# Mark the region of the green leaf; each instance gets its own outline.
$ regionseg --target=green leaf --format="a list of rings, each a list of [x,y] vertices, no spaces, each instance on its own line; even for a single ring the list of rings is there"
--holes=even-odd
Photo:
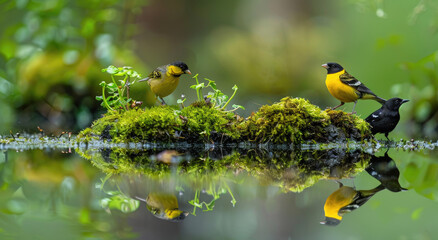
[[[99,86],[104,87],[106,86],[106,82],[104,81],[102,81],[99,85]]]
[[[105,69],[104,69],[101,71],[105,71],[110,74],[116,74],[119,70],[118,68],[112,65],[111,65]]]
[[[238,89],[237,85],[234,85],[232,89],[232,90],[237,91]]]
[[[244,110],[246,109],[242,106],[240,105],[233,104],[232,107],[236,109],[240,108]]]
[[[103,97],[101,96],[97,96],[94,98],[98,101],[102,101],[103,99]]]

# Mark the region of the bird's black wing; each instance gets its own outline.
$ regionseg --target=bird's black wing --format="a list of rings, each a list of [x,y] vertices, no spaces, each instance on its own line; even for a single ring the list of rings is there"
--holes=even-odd
[[[377,187],[371,190],[362,191],[358,191],[357,195],[353,198],[352,202],[346,206],[341,208],[338,213],[340,215],[350,212],[358,208],[364,204],[372,197],[378,192],[384,189],[386,188],[382,185],[382,184]]]
[[[369,94],[375,96],[377,95],[373,93],[373,92],[362,83],[349,73],[345,72],[344,74],[340,75],[340,79],[342,83],[346,84],[354,88],[358,91],[360,96],[364,94]]]
[[[381,114],[382,116],[382,108],[381,108],[377,110],[368,116],[365,120],[367,122],[371,124],[372,123],[378,122],[382,117]]]

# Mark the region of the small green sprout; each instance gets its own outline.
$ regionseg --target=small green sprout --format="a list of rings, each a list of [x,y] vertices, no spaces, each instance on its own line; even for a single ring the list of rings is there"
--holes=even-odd
[[[225,110],[228,105],[234,97],[238,89],[238,88],[235,84],[232,89],[234,91],[231,97],[225,95],[222,91],[218,89],[216,83],[212,80],[207,78],[203,78],[209,83],[206,84],[203,82],[200,83],[198,79],[198,74],[197,74],[193,77],[196,81],[196,84],[191,86],[191,88],[196,90],[197,96],[198,101],[204,101],[204,99],[202,95],[202,89],[206,89],[209,88],[213,91],[209,91],[205,97],[206,99],[210,99],[212,106],[217,108],[221,110]],[[234,111],[240,108],[244,110],[244,107],[240,105],[232,105],[233,109],[229,111]]]
[[[106,72],[111,75],[112,82],[108,83],[103,81],[99,84],[102,88],[102,96],[96,96],[96,100],[102,101],[102,106],[106,108],[110,111],[118,110],[122,110],[127,111],[130,107],[130,103],[134,100],[129,97],[129,89],[131,84],[135,83],[136,80],[141,79],[140,75],[130,67],[116,67],[112,65],[102,70],[102,72]],[[106,92],[108,92],[109,96],[106,96]]]
[[[187,99],[186,100],[185,95],[181,95],[181,99],[177,99],[177,104],[181,104],[181,107],[183,110],[184,106],[185,108],[184,103]]]

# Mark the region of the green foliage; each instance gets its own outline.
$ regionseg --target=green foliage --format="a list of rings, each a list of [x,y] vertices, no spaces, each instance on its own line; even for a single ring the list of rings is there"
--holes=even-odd
[[[130,104],[132,100],[129,96],[129,85],[136,83],[134,82],[142,77],[130,67],[116,67],[111,65],[108,68],[102,69],[102,72],[106,72],[111,75],[112,82],[107,84],[104,80],[99,84],[102,88],[102,96],[96,96],[96,100],[103,101],[101,105],[109,111],[119,110],[120,109],[126,111],[130,108]],[[105,95],[106,90],[110,95],[108,96]],[[115,77],[120,77],[123,79],[115,79]],[[126,96],[124,95],[126,91]]]
[[[402,64],[403,66],[408,72],[410,76],[410,84],[401,85],[401,83],[395,87],[400,91],[405,90],[410,92],[410,98],[415,99],[409,105],[410,113],[408,116],[416,125],[420,127],[420,132],[424,132],[427,124],[437,125],[438,123],[438,51],[433,53],[416,62]]]
[[[105,193],[111,196],[100,200],[100,205],[105,209],[115,209],[119,210],[124,213],[130,213],[136,211],[140,205],[140,202],[127,196],[123,193],[119,191],[109,191]]]
[[[191,88],[196,90],[197,97],[197,101],[204,101],[204,98],[202,94],[202,90],[210,88],[213,91],[209,91],[205,98],[209,100],[213,108],[214,107],[223,110],[225,110],[227,106],[231,101],[234,97],[238,89],[238,88],[235,84],[232,89],[234,91],[231,97],[228,96],[224,94],[221,90],[217,88],[215,81],[205,78],[204,79],[208,82],[206,86],[204,82],[199,83],[198,77],[198,73],[193,77],[196,81],[196,84],[191,86]],[[244,110],[245,109],[243,106],[239,105],[232,105],[233,109],[230,111],[234,111],[240,108]],[[183,101],[178,99],[178,103],[183,103]]]

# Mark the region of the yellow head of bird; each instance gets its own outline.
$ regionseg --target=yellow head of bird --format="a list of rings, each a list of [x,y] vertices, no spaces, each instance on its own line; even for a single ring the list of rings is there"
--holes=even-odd
[[[168,75],[179,76],[183,74],[191,74],[190,70],[189,70],[187,65],[185,63],[178,61],[171,64],[169,64],[167,72]]]

